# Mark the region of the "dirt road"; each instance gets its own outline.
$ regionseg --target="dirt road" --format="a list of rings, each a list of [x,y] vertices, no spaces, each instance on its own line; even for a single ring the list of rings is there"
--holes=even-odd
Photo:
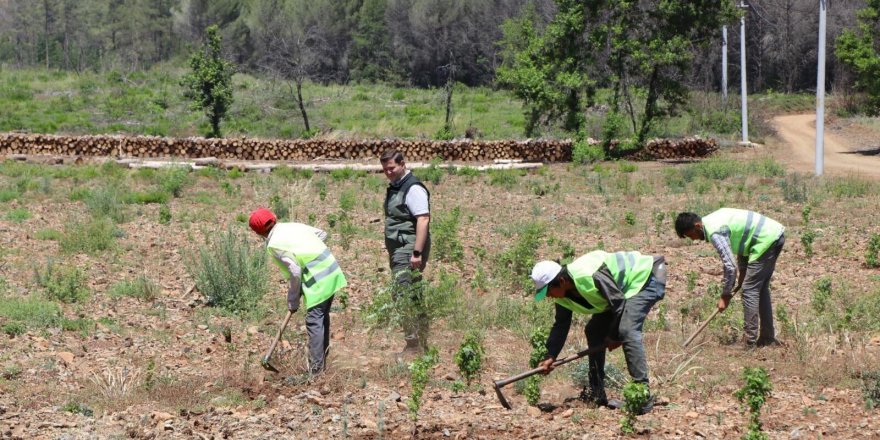
[[[810,114],[776,116],[773,121],[781,141],[781,147],[777,153],[777,157],[796,171],[811,173],[815,171],[815,114]],[[846,146],[853,144],[843,139],[839,139],[836,134],[830,133],[826,122],[824,150],[824,173],[830,175],[860,175],[880,179],[880,155],[870,156],[852,153],[853,149]]]

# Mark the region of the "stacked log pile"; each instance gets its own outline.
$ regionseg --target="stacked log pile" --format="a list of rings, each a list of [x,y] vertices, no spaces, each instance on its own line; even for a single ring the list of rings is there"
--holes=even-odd
[[[409,161],[429,161],[438,157],[448,161],[490,161],[498,159],[522,160],[532,162],[560,162],[571,161],[571,140],[532,139],[523,141],[507,140],[474,141],[470,140],[437,141],[388,139],[382,140],[342,140],[338,139],[280,140],[245,138],[218,139],[112,135],[68,136],[16,133],[2,133],[0,137],[0,154],[52,155],[71,156],[96,156],[126,158],[158,158],[165,157],[188,158],[213,157],[221,159],[295,161],[355,159],[375,159],[385,150],[395,148],[403,152]],[[632,160],[666,159],[703,157],[717,150],[715,140],[685,139],[680,141],[653,140],[644,148],[631,155]]]

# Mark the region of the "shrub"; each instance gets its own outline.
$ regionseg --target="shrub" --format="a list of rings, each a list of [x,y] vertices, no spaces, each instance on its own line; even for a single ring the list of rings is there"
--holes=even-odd
[[[812,209],[810,205],[805,205],[802,209],[802,220],[805,227],[809,224],[811,211]]]
[[[62,251],[66,253],[81,253],[94,254],[111,249],[115,246],[115,241],[116,237],[120,232],[113,223],[106,217],[88,219],[85,223],[75,222],[67,223],[64,228],[64,232],[59,241],[60,246]]]
[[[290,204],[286,201],[277,193],[270,196],[269,206],[270,210],[275,214],[279,222],[289,221],[290,209]]]
[[[407,405],[411,417],[414,421],[418,419],[418,414],[421,404],[421,398],[425,388],[430,378],[429,373],[433,366],[437,364],[439,358],[436,347],[431,347],[426,354],[421,356],[410,364],[409,368],[411,376],[411,382],[412,390]]]
[[[822,314],[825,312],[830,300],[832,296],[832,279],[829,277],[823,277],[816,282],[814,286],[811,302],[812,307],[818,314]]]
[[[880,234],[874,233],[871,235],[865,256],[866,266],[870,268],[875,268],[880,267],[880,257],[877,255],[880,254]]]
[[[158,223],[165,225],[169,225],[172,219],[172,215],[171,210],[168,204],[161,204],[159,211],[159,216]]]
[[[4,333],[11,337],[14,337],[25,333],[26,329],[25,323],[17,322],[7,322],[2,327],[3,334]]]
[[[635,426],[636,416],[640,414],[644,406],[650,398],[650,393],[647,385],[640,383],[630,382],[623,387],[624,404],[623,408],[624,416],[620,421],[621,431],[625,434],[630,434],[635,432]]]
[[[518,227],[518,236],[512,247],[503,252],[496,260],[499,268],[501,278],[509,277],[514,288],[520,291],[528,290],[527,287],[531,286],[531,281],[528,277],[529,272],[535,264],[536,255],[545,232],[543,224],[536,222],[530,222]]]
[[[442,158],[437,158],[431,161],[429,167],[412,170],[413,172],[422,182],[429,182],[435,185],[440,184],[443,174],[446,172],[438,166],[442,162]]]
[[[494,186],[501,186],[507,189],[511,189],[517,183],[518,179],[522,174],[520,170],[499,170],[489,169],[488,174],[490,179],[489,183]]]
[[[482,339],[480,335],[475,333],[468,333],[465,337],[458,351],[455,355],[454,360],[466,382],[469,386],[474,379],[478,378],[485,352],[482,343]]]
[[[61,410],[67,412],[75,414],[79,414],[84,416],[91,417],[94,415],[94,411],[90,408],[82,404],[75,402],[69,402],[62,406]]]
[[[782,191],[783,199],[789,203],[805,203],[807,200],[807,191],[806,180],[800,173],[792,173],[787,175],[786,175],[784,179],[780,180],[779,185]]]
[[[634,226],[636,222],[636,218],[635,214],[631,211],[627,211],[624,217],[624,221],[627,225]]]
[[[45,294],[48,299],[58,301],[65,303],[77,303],[86,300],[90,294],[89,290],[86,284],[86,278],[85,273],[76,267],[65,267],[59,268],[50,260],[43,271],[35,269],[35,280],[38,285],[44,289]]]
[[[539,327],[534,329],[529,338],[529,342],[532,349],[530,356],[529,363],[530,368],[537,368],[538,364],[546,359],[548,355],[546,346],[546,342],[548,335],[547,330],[543,327]],[[543,379],[543,376],[535,375],[527,379],[523,392],[529,405],[533,406],[537,404],[540,398],[540,383]]]
[[[441,213],[432,226],[432,251],[438,260],[446,261],[461,264],[464,257],[464,248],[458,235],[458,231],[461,212],[459,207],[457,206],[446,213]]]
[[[805,230],[801,235],[800,239],[807,257],[810,258],[813,256],[813,245],[816,235],[814,231],[810,230]]]
[[[156,177],[161,187],[162,191],[171,195],[175,198],[180,197],[184,188],[191,183],[190,170],[188,167],[172,167],[174,168],[164,169],[156,173]]]
[[[16,208],[6,213],[6,220],[16,223],[22,223],[32,217],[31,213],[27,209],[23,208]]]
[[[137,191],[129,193],[125,199],[125,202],[131,204],[164,204],[168,202],[169,194],[161,189],[155,189],[148,191]]]
[[[245,236],[228,228],[225,232],[219,234],[205,246],[200,246],[197,252],[188,259],[187,268],[194,280],[198,291],[205,296],[208,304],[236,314],[254,311],[268,289],[266,255],[264,249],[252,247]]]
[[[161,291],[160,287],[154,282],[145,276],[141,275],[132,280],[127,280],[119,282],[113,285],[108,292],[110,296],[115,298],[122,297],[128,297],[135,298],[141,301],[150,302],[156,299]]]
[[[572,159],[574,163],[581,164],[588,164],[601,161],[605,159],[605,153],[601,145],[598,144],[594,145],[590,144],[586,139],[577,139],[572,146]]]
[[[61,316],[61,309],[56,303],[35,297],[17,298],[19,297],[7,297],[0,299],[0,316],[8,320],[12,323],[20,323],[26,327],[32,327],[43,328],[56,326],[60,322]]]
[[[128,217],[123,201],[123,193],[116,186],[108,184],[89,192],[85,196],[85,203],[93,218],[108,217],[117,223],[122,223],[126,221]]]
[[[862,389],[863,397],[865,404],[868,409],[872,409],[880,407],[880,370],[872,371],[861,373]]]
[[[67,331],[78,332],[85,337],[89,335],[94,329],[96,325],[94,320],[86,318],[80,318],[72,319],[62,318],[61,325],[62,330]]]
[[[768,439],[767,435],[762,432],[762,424],[760,420],[760,416],[761,410],[772,390],[772,385],[765,369],[760,367],[754,368],[750,367],[746,367],[743,372],[743,379],[745,383],[742,388],[733,394],[741,403],[745,404],[749,412],[749,422],[747,434],[743,436],[743,439],[753,440]]]

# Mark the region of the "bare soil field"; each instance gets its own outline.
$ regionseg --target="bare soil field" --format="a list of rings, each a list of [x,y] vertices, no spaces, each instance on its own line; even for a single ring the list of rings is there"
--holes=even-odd
[[[414,421],[407,407],[411,391],[410,371],[393,356],[404,345],[398,328],[373,324],[374,305],[389,277],[382,233],[383,176],[357,173],[312,174],[122,170],[112,165],[40,166],[7,162],[0,165],[0,292],[4,306],[0,307],[0,438],[241,438],[549,438],[620,438],[620,412],[589,407],[577,399],[586,362],[573,362],[544,379],[538,406],[529,406],[512,384],[504,390],[514,409],[504,410],[494,395],[491,382],[528,369],[530,332],[552,324],[552,307],[530,299],[526,271],[536,259],[572,257],[599,248],[666,255],[670,273],[665,300],[652,311],[645,335],[652,385],[660,405],[637,420],[635,438],[692,439],[735,439],[745,435],[748,415],[733,394],[743,386],[743,367],[766,367],[774,389],[762,412],[763,428],[771,439],[880,438],[880,411],[866,407],[864,390],[880,390],[865,374],[880,371],[880,271],[866,264],[870,235],[879,233],[880,186],[871,179],[856,177],[805,178],[774,159],[773,145],[760,151],[731,151],[703,163],[678,165],[603,163],[589,168],[557,163],[535,171],[457,172],[430,170],[435,251],[425,276],[434,289],[454,300],[454,307],[436,315],[431,340],[440,353]],[[277,358],[280,373],[265,372],[258,363],[284,316],[285,285],[277,268],[265,265],[270,290],[253,311],[237,315],[207,305],[195,284],[199,254],[231,232],[258,252],[262,241],[247,229],[246,214],[258,206],[272,206],[290,219],[329,230],[330,246],[348,278],[347,298],[334,301],[329,372],[303,384],[293,379],[305,371],[305,340],[302,311],[293,317]],[[738,342],[743,318],[737,301],[687,350],[680,344],[712,310],[721,279],[721,265],[710,244],[679,241],[672,227],[675,213],[686,209],[704,214],[722,205],[761,211],[786,226],[787,243],[774,276],[773,295],[781,346],[748,351]],[[481,332],[486,353],[479,382],[460,390],[452,385],[462,376],[453,360],[465,333]],[[582,319],[573,326],[564,355],[586,347]],[[609,354],[610,370],[626,376],[621,350]],[[436,251],[440,243],[460,243],[462,253]]]

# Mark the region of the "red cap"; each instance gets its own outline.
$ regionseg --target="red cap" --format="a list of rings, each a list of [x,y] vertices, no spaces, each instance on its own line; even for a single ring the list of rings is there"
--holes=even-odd
[[[267,235],[276,222],[276,216],[269,210],[265,208],[258,208],[250,214],[249,223],[252,230],[258,234],[263,236]]]

